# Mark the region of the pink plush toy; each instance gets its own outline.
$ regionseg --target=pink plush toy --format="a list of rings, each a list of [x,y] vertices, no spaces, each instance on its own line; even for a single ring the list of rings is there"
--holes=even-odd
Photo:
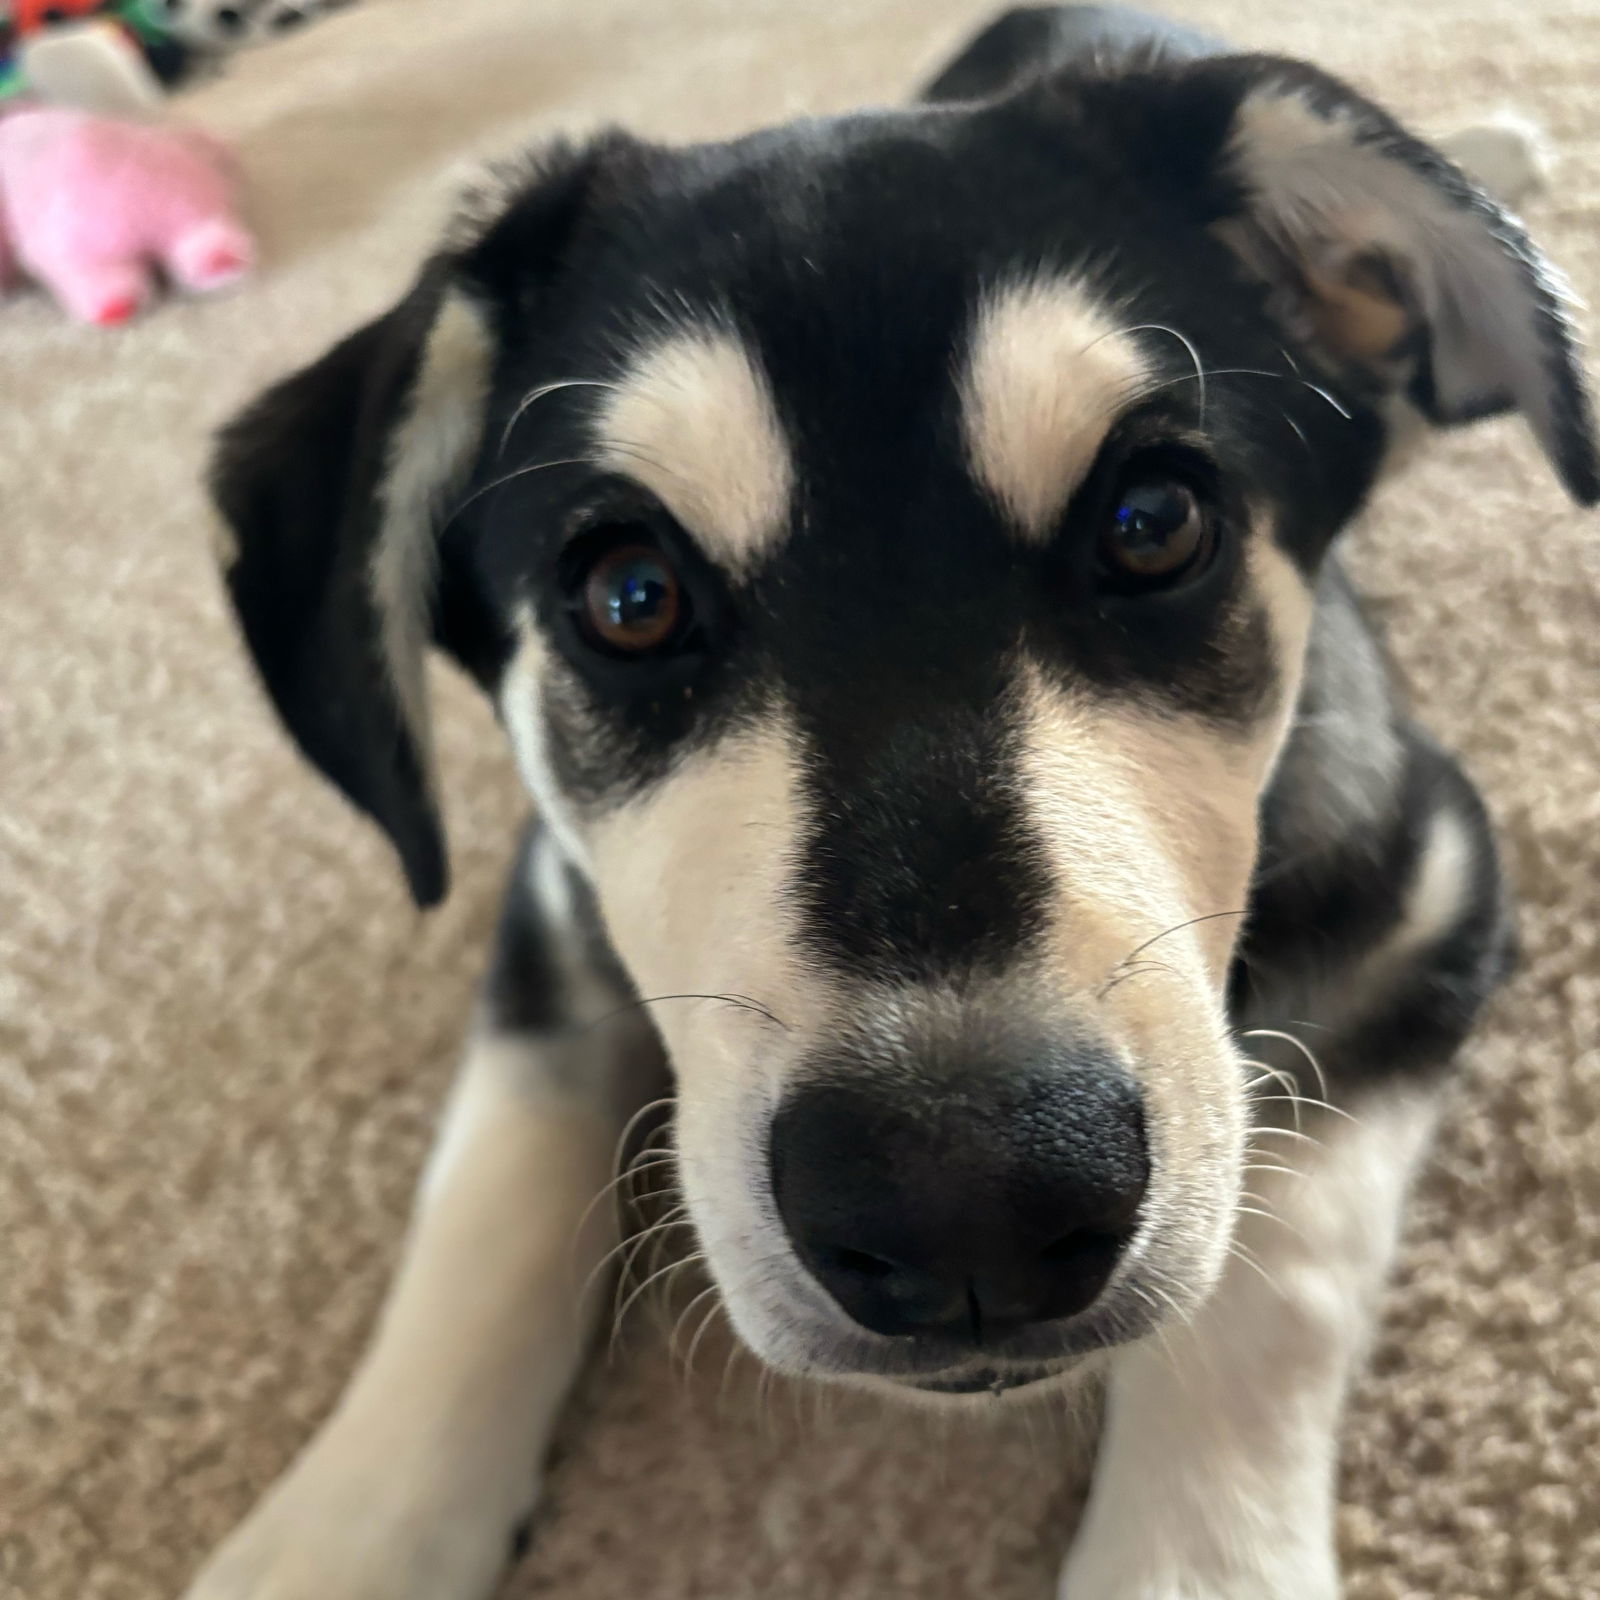
[[[222,144],[201,131],[175,124],[114,118],[43,105],[16,110],[0,117],[0,285],[18,268],[45,286],[74,317],[104,326],[127,321],[151,294],[153,266],[183,288],[199,291],[221,287],[246,273],[254,258],[254,240],[236,216],[230,157]]]

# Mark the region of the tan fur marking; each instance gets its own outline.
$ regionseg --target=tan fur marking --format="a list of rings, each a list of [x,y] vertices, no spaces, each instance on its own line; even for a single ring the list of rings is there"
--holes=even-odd
[[[965,431],[973,472],[1025,533],[1037,538],[1046,534],[1091,465],[1107,431],[1126,402],[1152,375],[1131,334],[1121,332],[1083,286],[1065,278],[1017,283],[993,292],[978,312],[961,387]]]
[[[1308,272],[1305,279],[1313,297],[1309,314],[1319,336],[1333,352],[1347,359],[1372,363],[1391,358],[1413,324],[1404,307],[1382,290],[1370,269],[1358,260],[1350,263],[1342,273]]]
[[[671,336],[648,352],[610,395],[595,421],[600,463],[641,483],[663,502],[713,557],[737,569],[748,566],[782,537],[791,499],[794,475],[790,452],[765,378],[750,351],[732,333],[703,330]]]
[[[428,335],[404,419],[396,426],[390,446],[387,473],[379,491],[383,521],[371,558],[369,577],[381,627],[384,652],[408,726],[422,753],[424,773],[432,777],[432,740],[425,679],[428,615],[437,556],[435,521],[441,499],[458,486],[478,445],[487,398],[493,341],[480,307],[464,293],[454,288],[446,293]]]
[[[620,957],[644,992],[718,991],[751,995],[780,1013],[794,1030],[817,1020],[819,1001],[809,978],[813,964],[800,955],[789,900],[790,855],[805,817],[794,766],[795,738],[785,719],[776,715],[746,734],[732,735],[683,762],[670,778],[637,801],[597,818],[585,832],[592,877]],[[709,1038],[731,1023],[742,1041],[749,1032],[739,1013],[664,1008],[654,1020],[666,1038],[680,1072],[692,1078]]]

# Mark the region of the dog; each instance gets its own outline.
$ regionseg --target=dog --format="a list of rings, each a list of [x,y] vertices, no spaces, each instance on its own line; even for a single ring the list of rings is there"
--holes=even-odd
[[[631,1124],[670,1075],[680,1196],[738,1338],[773,1369],[960,1411],[1103,1385],[1106,1414],[1089,1502],[1059,1590],[1069,1600],[1331,1600],[1341,1589],[1332,1533],[1339,1420],[1454,1053],[1513,960],[1512,916],[1484,806],[1466,775],[1409,713],[1336,551],[1376,481],[1437,430],[1518,410],[1576,503],[1600,499],[1595,426],[1562,281],[1509,212],[1443,154],[1327,73],[1117,9],[1070,7],[1005,13],[911,104],[675,149],[612,132],[502,168],[473,192],[405,298],[226,426],[213,465],[229,591],[265,687],[305,756],[389,834],[419,905],[448,886],[423,670],[431,642],[492,697],[537,810],[516,861],[478,1020],[420,1194],[407,1254],[370,1351],[331,1420],[193,1585],[193,1600],[485,1600],[538,1496],[543,1448],[582,1356],[615,1230],[604,1198]],[[1509,200],[1528,175],[1523,145],[1478,129],[1462,151]]]

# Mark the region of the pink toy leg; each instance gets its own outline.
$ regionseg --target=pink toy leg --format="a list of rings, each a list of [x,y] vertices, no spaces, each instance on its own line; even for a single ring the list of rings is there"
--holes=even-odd
[[[201,291],[219,288],[239,278],[250,269],[254,258],[253,239],[243,228],[225,218],[211,218],[193,225],[161,248],[163,264],[174,281],[187,289]]]
[[[76,260],[68,262],[35,259],[29,263],[33,273],[55,296],[70,314],[83,321],[107,326],[127,322],[148,299],[151,287],[149,272],[143,262],[122,260],[110,262]]]

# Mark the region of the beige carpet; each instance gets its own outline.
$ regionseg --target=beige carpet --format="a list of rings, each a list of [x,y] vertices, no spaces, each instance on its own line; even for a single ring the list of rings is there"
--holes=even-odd
[[[228,300],[169,308],[125,333],[76,330],[34,297],[0,308],[0,1587],[7,1600],[145,1600],[169,1596],[324,1414],[354,1358],[386,1278],[480,962],[517,801],[489,717],[456,682],[444,683],[444,755],[459,888],[428,922],[409,911],[385,848],[292,757],[251,681],[218,601],[195,480],[205,427],[247,392],[378,306],[406,279],[439,210],[440,176],[472,151],[614,118],[680,138],[902,93],[985,9],[969,0],[374,0],[247,60],[191,103],[243,145],[268,258],[260,280]],[[1355,1600],[1573,1600],[1600,1595],[1600,971],[1600,524],[1566,508],[1517,430],[1500,424],[1451,443],[1387,497],[1360,560],[1437,726],[1466,753],[1503,824],[1525,907],[1525,968],[1478,1045],[1413,1221],[1381,1348],[1349,1426],[1342,1535]],[[704,1347],[686,1383],[645,1321],[575,1412],[538,1542],[512,1593],[578,1600],[1044,1600],[1067,1533],[1074,1488],[1064,1452],[1042,1427],[939,1436],[881,1414],[758,1394],[748,1368]],[[1189,0],[1185,13],[1258,44],[1315,54],[1436,127],[1510,100],[1544,117],[1566,153],[1561,188],[1533,219],[1591,298],[1600,284],[1600,13],[1593,0],[1333,0],[1297,7]]]

